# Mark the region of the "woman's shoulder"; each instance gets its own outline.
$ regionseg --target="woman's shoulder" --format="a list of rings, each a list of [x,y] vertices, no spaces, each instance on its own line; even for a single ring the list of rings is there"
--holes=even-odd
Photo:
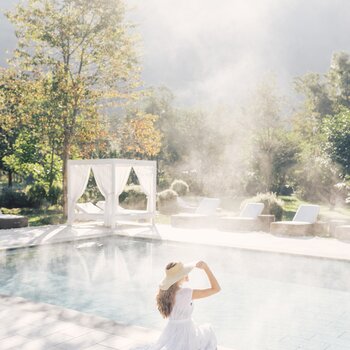
[[[189,298],[191,299],[192,298],[192,294],[193,290],[190,288],[180,288],[177,293],[177,295],[178,297]]]

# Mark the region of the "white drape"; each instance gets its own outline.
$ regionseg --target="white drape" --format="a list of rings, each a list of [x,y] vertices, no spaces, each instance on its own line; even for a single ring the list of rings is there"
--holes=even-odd
[[[133,168],[137,176],[141,186],[144,192],[146,193],[147,197],[147,210],[149,211],[153,211],[155,207],[155,202],[154,204],[155,199],[153,194],[154,190],[154,184],[153,169],[152,167],[142,166],[133,166]]]
[[[74,210],[75,204],[80,197],[81,197],[85,190],[88,182],[91,166],[89,165],[70,165],[68,171],[68,224],[72,224],[74,220]]]
[[[116,203],[117,212],[119,207],[117,204],[119,204],[119,196],[122,192],[127,182],[131,170],[131,166],[123,165],[116,165],[115,176],[115,185],[116,199],[117,199]]]
[[[112,164],[99,164],[92,166],[92,170],[98,187],[105,199],[104,218],[104,224],[107,226],[111,226],[112,222],[112,200],[113,190],[112,183],[113,179],[112,178]]]

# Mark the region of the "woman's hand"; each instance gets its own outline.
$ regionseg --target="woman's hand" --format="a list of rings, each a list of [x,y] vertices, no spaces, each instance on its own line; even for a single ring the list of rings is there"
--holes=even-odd
[[[196,266],[197,268],[205,270],[208,266],[204,261],[200,261],[196,263]]]
[[[204,298],[217,293],[221,290],[220,286],[214,275],[208,266],[204,261],[198,261],[195,266],[200,269],[204,270],[209,280],[210,284],[210,288],[204,289],[194,289],[192,293],[192,298],[195,299]]]

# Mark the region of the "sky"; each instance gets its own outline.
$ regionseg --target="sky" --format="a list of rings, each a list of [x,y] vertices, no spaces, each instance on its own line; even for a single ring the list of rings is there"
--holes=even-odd
[[[146,86],[166,86],[173,91],[179,104],[195,106],[202,105],[214,106],[223,105],[233,105],[241,100],[269,75],[275,75],[281,90],[287,93],[291,91],[293,78],[309,72],[326,72],[329,67],[332,54],[339,51],[350,51],[350,22],[347,17],[350,12],[350,0],[162,0],[128,0],[128,19],[137,24],[136,30],[140,36],[139,48],[143,72],[143,79]],[[15,44],[13,29],[4,17],[0,15],[0,64],[5,65],[5,50],[12,50]],[[10,8],[15,0],[0,0],[0,8]]]

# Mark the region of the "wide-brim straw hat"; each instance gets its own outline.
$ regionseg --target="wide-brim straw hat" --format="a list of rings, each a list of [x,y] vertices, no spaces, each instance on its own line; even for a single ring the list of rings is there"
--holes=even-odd
[[[177,262],[173,267],[167,270],[166,268],[165,272],[166,274],[158,287],[162,290],[167,290],[175,283],[179,281],[184,277],[190,273],[197,263],[193,262],[185,264],[181,262]]]

